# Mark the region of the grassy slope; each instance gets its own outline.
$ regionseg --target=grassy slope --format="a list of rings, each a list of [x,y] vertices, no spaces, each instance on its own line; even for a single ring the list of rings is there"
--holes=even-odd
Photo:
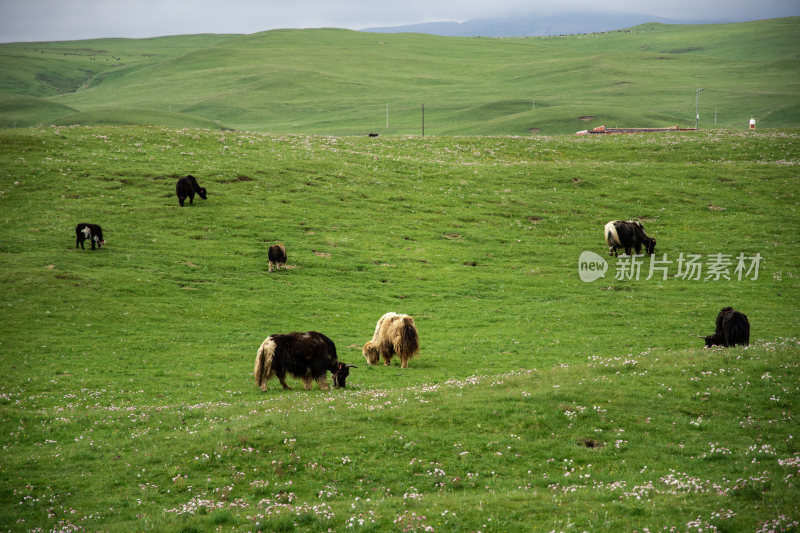
[[[101,44],[90,41],[84,56],[69,56],[69,76],[91,81],[91,86],[50,99],[82,111],[120,107],[171,110],[217,122],[224,126],[255,131],[354,134],[376,131],[383,133],[418,133],[421,125],[420,106],[426,104],[426,131],[435,134],[527,134],[531,128],[546,133],[568,133],[605,123],[610,126],[693,126],[695,88],[704,87],[701,112],[704,127],[712,126],[715,111],[719,126],[740,128],[753,116],[765,127],[796,125],[800,120],[798,72],[798,18],[726,25],[704,26],[643,25],[628,31],[550,38],[493,39],[374,34],[337,30],[282,30],[242,36],[194,36],[166,38],[175,48],[165,48],[160,40],[147,40],[136,50],[137,41],[113,41],[105,48],[128,47],[119,65],[89,75],[84,64]],[[45,65],[22,69],[16,57],[26,61],[47,44],[6,45],[2,70],[11,74],[3,92],[39,95],[42,88],[32,82],[34,72],[66,69],[65,63],[50,56]],[[390,128],[386,129],[386,104],[390,104]],[[596,117],[588,122],[578,119],[583,116]]]
[[[578,138],[333,138],[145,128],[46,128],[0,132],[0,213],[7,229],[1,242],[0,357],[5,377],[0,393],[4,455],[0,471],[0,525],[10,529],[54,528],[60,520],[90,529],[161,530],[254,529],[346,529],[351,517],[366,532],[426,524],[440,531],[689,529],[694,520],[733,531],[798,517],[796,447],[798,299],[797,132],[684,134]],[[600,228],[608,219],[639,217],[671,260],[683,253],[763,255],[758,281],[619,281],[611,278],[584,284],[578,279],[577,258],[584,249],[605,254]],[[322,330],[336,341],[341,360],[356,363],[347,392],[259,391],[252,382],[252,361],[259,343],[271,332]],[[389,309],[415,315],[423,350],[409,369],[365,367],[358,346],[368,339],[378,317]],[[751,316],[754,346],[750,350],[704,351],[696,334],[710,332],[717,310],[731,304]],[[174,178],[189,172],[198,175],[210,198],[181,210],[174,195]],[[102,224],[108,247],[96,252],[74,250],[73,231],[78,220]],[[267,275],[265,248],[277,240],[287,244],[291,269]],[[605,446],[593,450],[575,445],[588,437]]]
[[[146,39],[99,39],[80,41],[33,43],[13,43],[0,45],[0,64],[3,75],[0,79],[0,103],[4,112],[0,115],[0,125],[7,127],[15,125],[23,126],[41,123],[58,123],[58,118],[69,116],[78,110],[68,107],[58,110],[52,100],[55,95],[74,93],[101,82],[121,71],[133,73],[150,64],[163,62],[188,53],[217,45],[232,37],[227,35],[201,35],[177,36]],[[183,120],[186,127],[201,127],[196,118],[187,116]],[[95,123],[91,113],[77,119],[75,123]],[[134,105],[115,101],[113,107],[123,108],[121,114]],[[173,125],[167,112],[157,123]],[[129,123],[124,116],[119,118],[118,124]],[[22,103],[19,96],[30,97]],[[42,109],[37,109],[35,103]]]
[[[0,83],[0,94],[26,94],[32,96],[44,97],[73,92],[101,80],[109,73],[135,68],[181,56],[197,50],[215,46],[233,37],[229,35],[200,35],[178,36],[142,39],[97,39],[81,41],[26,43],[11,43],[2,45],[2,55],[4,75]]]

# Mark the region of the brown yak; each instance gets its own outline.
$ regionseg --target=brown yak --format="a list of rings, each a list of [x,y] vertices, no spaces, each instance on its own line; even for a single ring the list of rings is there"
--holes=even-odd
[[[286,373],[302,380],[306,389],[310,390],[314,379],[321,390],[328,390],[327,372],[331,371],[334,387],[345,387],[345,381],[350,369],[356,367],[338,361],[335,345],[327,336],[315,331],[302,333],[276,334],[268,336],[258,350],[254,368],[254,376],[256,383],[262,390],[266,390],[267,381],[273,376],[277,376],[284,389],[291,389],[286,382]]]

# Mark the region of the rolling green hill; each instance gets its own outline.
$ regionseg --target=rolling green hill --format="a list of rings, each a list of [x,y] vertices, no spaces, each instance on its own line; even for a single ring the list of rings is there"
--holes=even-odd
[[[197,35],[135,40],[113,39],[50,43],[0,44],[0,125],[10,127],[54,122],[84,124],[138,122],[170,126],[202,126],[280,133],[361,134],[371,131],[384,134],[421,133],[423,104],[426,134],[545,134],[570,133],[593,126],[694,126],[695,88],[704,88],[700,101],[701,127],[743,128],[753,116],[761,127],[800,126],[800,17],[733,24],[696,26],[648,24],[617,32],[542,38],[453,38],[416,34],[376,34],[333,29],[271,31],[248,35]],[[29,97],[21,107],[19,96]]]

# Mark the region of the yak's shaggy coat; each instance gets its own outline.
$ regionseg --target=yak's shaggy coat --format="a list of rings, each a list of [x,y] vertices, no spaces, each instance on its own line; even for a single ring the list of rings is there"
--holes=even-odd
[[[390,365],[392,356],[396,354],[400,359],[402,368],[407,368],[409,360],[413,358],[419,351],[419,343],[418,332],[413,319],[411,316],[390,312],[383,315],[377,323],[372,340],[364,345],[362,352],[369,364],[376,364],[381,356],[386,365]]]
[[[749,321],[746,315],[729,307],[725,307],[719,313],[716,319],[716,326],[714,335],[704,337],[707,348],[716,345],[727,347],[731,347],[737,345],[741,345],[745,346],[749,345],[750,331],[750,326]]]
[[[327,374],[329,370],[334,377],[334,385],[344,387],[346,377],[351,366],[339,362],[333,341],[319,332],[311,331],[303,333],[276,334],[267,337],[258,350],[254,368],[254,376],[256,383],[262,390],[266,390],[267,380],[276,375],[284,389],[291,389],[286,382],[286,373],[302,380],[306,389],[310,390],[314,379],[321,390],[328,390]]]

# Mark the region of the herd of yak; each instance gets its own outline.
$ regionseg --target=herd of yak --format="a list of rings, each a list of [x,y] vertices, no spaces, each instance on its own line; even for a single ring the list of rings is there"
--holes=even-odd
[[[334,387],[344,387],[350,369],[357,366],[339,362],[334,342],[322,333],[311,331],[269,335],[258,349],[254,369],[254,378],[259,388],[266,390],[267,381],[275,375],[284,389],[291,389],[285,380],[287,374],[303,381],[305,388],[310,390],[315,380],[320,389],[328,390],[327,373],[331,373]],[[413,318],[407,315],[388,312],[378,320],[372,339],[363,346],[362,352],[368,364],[375,365],[381,358],[388,367],[394,354],[398,356],[402,368],[408,368],[408,363],[419,351],[419,337]],[[605,225],[604,234],[610,255],[617,256],[617,249],[623,249],[628,256],[634,249],[638,255],[644,246],[646,253],[653,255],[657,240],[647,236],[640,221],[610,221]],[[726,306],[717,314],[715,334],[704,337],[707,347],[749,345],[750,326],[746,315]],[[76,226],[76,248],[84,249],[84,241],[89,240],[93,249],[102,247],[105,243],[101,226],[95,224],[81,223]],[[206,200],[207,192],[191,174],[179,179],[176,185],[176,192],[181,208],[187,197],[192,205],[195,194]],[[269,272],[287,264],[287,254],[284,244],[275,244],[268,248]]]

